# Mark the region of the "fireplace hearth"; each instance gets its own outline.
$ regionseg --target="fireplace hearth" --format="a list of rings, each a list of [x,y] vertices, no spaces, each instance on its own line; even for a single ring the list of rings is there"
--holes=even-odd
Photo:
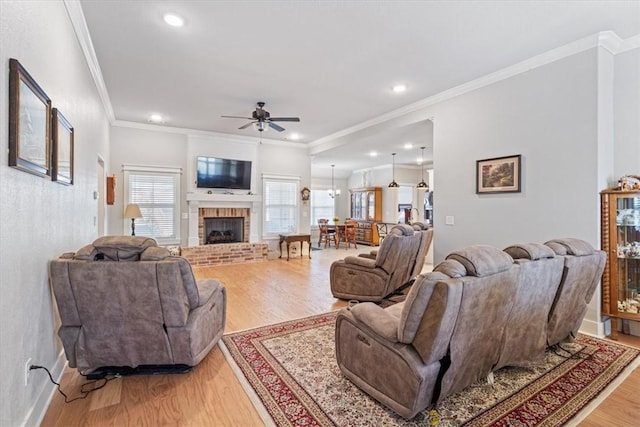
[[[243,242],[244,240],[244,217],[210,217],[208,218],[204,218],[204,244],[217,244]]]

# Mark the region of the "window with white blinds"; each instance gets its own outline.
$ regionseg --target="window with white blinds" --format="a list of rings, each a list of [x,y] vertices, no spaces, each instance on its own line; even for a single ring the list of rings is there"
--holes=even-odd
[[[136,235],[152,237],[162,244],[175,244],[180,243],[180,169],[172,168],[140,167],[125,167],[125,183],[126,189],[125,204],[134,203],[138,204],[141,211],[142,217],[135,220],[136,230]],[[130,219],[125,219],[125,234],[130,234]]]
[[[334,217],[334,199],[328,194],[328,189],[312,188],[311,195],[311,226],[318,226],[318,219],[327,219],[332,220]]]
[[[271,237],[286,233],[295,233],[298,229],[298,187],[299,179],[274,178],[265,176],[263,179],[263,201],[264,205],[263,226],[263,234],[267,237]]]

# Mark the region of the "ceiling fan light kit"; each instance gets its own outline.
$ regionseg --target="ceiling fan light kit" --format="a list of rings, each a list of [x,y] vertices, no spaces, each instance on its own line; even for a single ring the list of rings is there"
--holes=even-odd
[[[245,129],[253,125],[260,133],[271,128],[279,132],[283,131],[286,129],[273,122],[298,122],[301,120],[297,117],[272,117],[268,111],[264,110],[265,102],[259,101],[256,108],[252,113],[252,117],[230,116],[223,115],[222,118],[236,118],[249,120],[251,121],[238,128],[239,130]]]

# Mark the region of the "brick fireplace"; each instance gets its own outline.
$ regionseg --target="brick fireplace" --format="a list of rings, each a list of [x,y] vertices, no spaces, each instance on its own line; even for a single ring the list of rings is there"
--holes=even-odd
[[[250,222],[250,210],[247,208],[198,208],[198,231],[199,245],[217,243],[215,238],[209,238],[212,232],[220,232],[223,234],[220,240],[226,243],[243,242],[249,242]],[[237,236],[237,232],[232,224],[232,219],[240,219],[242,224],[240,232],[241,236],[239,239],[224,239],[226,233],[233,231]],[[207,222],[212,223],[212,219],[218,220],[216,225],[210,225],[209,229],[205,226]],[[228,222],[223,220],[228,218]]]
[[[267,261],[268,244],[258,241],[257,225],[260,218],[259,214],[262,202],[260,196],[254,195],[240,195],[191,193],[186,196],[189,207],[189,229],[188,246],[181,248],[182,256],[188,259],[194,267],[246,262]],[[211,231],[205,227],[205,219],[213,218],[223,220],[217,227],[215,235],[229,233],[231,229],[224,220],[228,219],[242,219],[241,241],[231,243],[207,244],[207,238]]]

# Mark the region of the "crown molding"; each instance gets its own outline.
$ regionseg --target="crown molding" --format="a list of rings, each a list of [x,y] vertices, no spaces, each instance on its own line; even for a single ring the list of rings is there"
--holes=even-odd
[[[619,51],[615,53],[617,54],[640,48],[640,34],[637,35],[623,40],[622,40]]]
[[[256,145],[260,144],[284,146],[306,150],[307,146],[303,143],[297,143],[286,141],[262,138],[251,136],[242,136],[234,134],[186,128],[167,126],[157,124],[136,122],[120,120],[114,120],[111,126],[118,127],[177,134],[189,137],[208,138],[222,138],[231,141]]]
[[[322,151],[313,149],[328,143],[334,142],[333,147],[343,145],[335,142],[337,139],[402,116],[412,113],[441,102],[486,86],[592,48],[600,46],[615,54],[625,52],[640,47],[640,34],[623,40],[612,31],[604,31],[551,50],[511,66],[460,85],[353,126],[307,143],[300,143],[252,137],[248,137],[243,140],[252,139],[261,143],[283,145],[298,148],[307,148],[314,152]],[[116,120],[114,112],[85,19],[79,0],[63,0],[67,12],[107,115],[110,125],[191,135],[223,136],[235,139],[235,135],[216,132]],[[435,117],[431,116],[427,119],[435,122]]]
[[[612,31],[604,31],[583,38],[540,54],[505,68],[452,88],[359,124],[311,142],[307,145],[312,148],[333,142],[338,139],[381,123],[410,114],[433,105],[512,77],[593,48],[601,46],[615,54],[640,46],[640,35],[623,40]],[[429,120],[435,121],[435,117],[431,116]],[[316,152],[320,150],[312,150]]]
[[[79,0],[63,0],[66,9],[77,39],[86,61],[102,103],[109,122],[113,124],[115,120],[115,116],[110,99],[101,71],[86,22]]]

